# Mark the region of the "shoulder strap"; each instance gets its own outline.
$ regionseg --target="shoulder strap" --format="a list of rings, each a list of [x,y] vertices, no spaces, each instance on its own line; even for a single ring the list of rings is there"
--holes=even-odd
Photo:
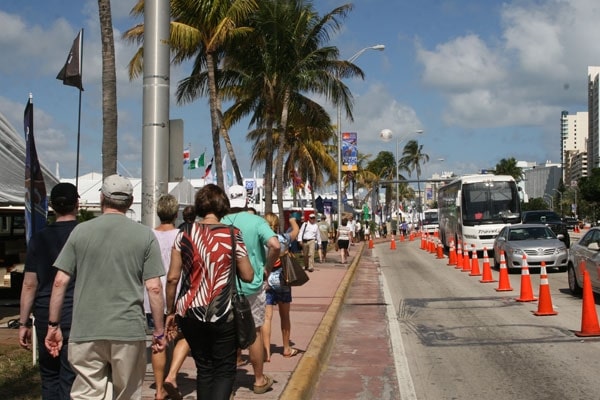
[[[237,274],[237,266],[236,243],[237,241],[235,235],[232,224],[228,226],[231,234],[232,242],[232,272],[231,270],[232,277],[231,281],[232,289],[232,294],[236,294],[238,292],[236,284],[236,280],[238,286],[241,285],[239,277]]]

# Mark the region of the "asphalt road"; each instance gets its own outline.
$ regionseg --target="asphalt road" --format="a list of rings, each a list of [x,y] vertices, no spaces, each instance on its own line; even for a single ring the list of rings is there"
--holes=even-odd
[[[512,291],[496,291],[498,283],[479,283],[480,279],[447,265],[447,259],[437,259],[434,255],[420,249],[418,241],[400,243],[395,251],[383,244],[375,247],[374,255],[378,257],[394,313],[389,320],[402,399],[436,400],[449,399],[586,399],[600,399],[598,372],[600,365],[600,337],[582,339],[573,333],[582,329],[582,299],[569,294],[566,273],[549,273],[551,299],[557,316],[536,316],[532,313],[538,310],[538,302],[518,302],[514,299],[520,296],[522,278],[520,274],[509,274]],[[534,296],[538,296],[540,280],[538,274],[534,272],[530,275]],[[498,270],[493,270],[493,277],[498,280]]]

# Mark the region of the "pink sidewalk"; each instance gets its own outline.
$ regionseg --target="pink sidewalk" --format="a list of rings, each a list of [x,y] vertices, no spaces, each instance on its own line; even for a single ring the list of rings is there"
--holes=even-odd
[[[264,372],[273,377],[275,382],[271,391],[258,396],[251,391],[254,380],[252,366],[248,364],[238,369],[235,388],[235,399],[279,399],[298,364],[306,354],[312,339],[319,328],[323,319],[335,298],[340,296],[338,290],[348,271],[352,272],[353,264],[339,264],[339,253],[333,251],[328,257],[328,263],[316,263],[314,272],[310,274],[310,282],[300,287],[296,287],[292,289],[293,300],[291,308],[291,319],[292,323],[291,340],[293,347],[301,351],[296,357],[285,359],[282,355],[280,323],[278,312],[274,310],[272,326],[272,354],[270,363],[265,363]],[[196,371],[192,357],[188,357],[184,363],[178,376],[178,386],[185,399],[196,399],[195,384]],[[148,363],[143,393],[143,400],[149,400],[154,398],[154,382],[150,363]],[[351,248],[351,263],[355,260],[365,243],[361,243]],[[305,378],[300,377],[300,386],[307,383],[301,381]],[[246,350],[243,354],[244,359],[248,359]],[[304,371],[310,376],[310,371]]]

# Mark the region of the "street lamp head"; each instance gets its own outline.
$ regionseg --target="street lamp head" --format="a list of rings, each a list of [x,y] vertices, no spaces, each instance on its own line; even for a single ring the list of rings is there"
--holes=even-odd
[[[383,51],[385,49],[385,45],[381,44],[379,44],[372,46],[371,49],[376,50]]]
[[[393,135],[392,131],[389,129],[383,129],[380,133],[380,139],[386,142],[391,140],[391,139]]]
[[[418,134],[423,134],[424,131],[421,129],[420,130],[416,130],[415,133]]]

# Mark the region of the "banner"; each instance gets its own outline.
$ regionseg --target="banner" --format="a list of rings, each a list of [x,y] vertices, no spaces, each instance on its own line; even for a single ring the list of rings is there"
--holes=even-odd
[[[30,97],[26,106],[24,114],[24,128],[26,143],[25,178],[25,221],[26,241],[28,244],[32,234],[46,227],[48,204],[45,183],[38,158],[35,144],[33,126],[33,104]]]
[[[358,163],[357,135],[356,132],[342,132],[342,171],[357,171],[358,169],[357,163]]]

